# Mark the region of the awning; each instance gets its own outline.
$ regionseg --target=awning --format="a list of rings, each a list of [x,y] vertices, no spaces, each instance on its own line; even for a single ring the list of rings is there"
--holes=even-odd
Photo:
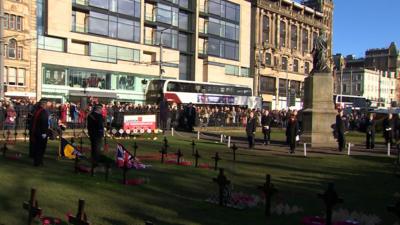
[[[106,98],[110,98],[115,99],[117,98],[117,94],[115,93],[110,92],[92,91],[87,90],[86,92],[82,91],[74,90],[70,90],[69,93],[70,96],[72,96],[85,97],[83,96],[90,97]]]

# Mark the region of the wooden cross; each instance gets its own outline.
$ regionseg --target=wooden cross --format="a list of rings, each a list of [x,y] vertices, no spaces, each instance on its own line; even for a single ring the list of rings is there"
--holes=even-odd
[[[27,210],[28,212],[28,225],[32,225],[33,223],[34,218],[40,216],[42,212],[42,209],[38,207],[38,202],[36,199],[36,189],[32,188],[31,191],[30,200],[23,203],[23,209]]]
[[[168,153],[167,152],[165,148],[166,147],[162,147],[160,151],[161,155],[161,163],[164,163],[164,155]]]
[[[324,202],[326,206],[326,225],[332,225],[332,214],[333,208],[336,204],[343,203],[343,199],[339,198],[336,191],[333,183],[329,183],[328,185],[328,189],[322,194],[318,194],[318,197],[322,199]]]
[[[168,151],[168,147],[169,147],[167,138],[165,136],[164,138],[164,146],[166,153]]]
[[[233,152],[233,160],[236,161],[236,151],[238,148],[234,142],[233,145],[231,148]]]
[[[85,205],[85,201],[82,199],[80,199],[78,205],[78,211],[76,216],[75,217],[71,216],[68,218],[68,222],[73,225],[90,225],[90,223],[88,222],[86,214],[84,210]]]
[[[1,148],[3,155],[3,157],[6,157],[6,154],[8,150],[7,143],[6,141],[3,145],[2,150]]]
[[[394,204],[396,205],[388,206],[387,209],[388,211],[395,215],[399,218],[400,218],[400,200],[399,200]]]
[[[197,169],[198,165],[198,159],[201,158],[200,153],[199,155],[198,151],[197,149],[194,155],[195,159],[195,166]]]
[[[263,185],[258,187],[264,194],[265,196],[265,214],[268,218],[271,214],[271,203],[272,197],[277,191],[277,190],[271,182],[271,177],[268,173],[266,176],[266,181]]]
[[[218,168],[218,161],[222,160],[221,159],[219,156],[219,154],[220,153],[216,152],[214,157],[211,158],[213,158],[215,162],[214,166],[214,170],[217,170]]]
[[[231,183],[230,180],[228,180],[224,173],[224,169],[222,168],[219,169],[219,174],[217,178],[213,178],[213,181],[218,184],[219,188],[219,205],[222,206],[226,204],[227,198],[224,193],[228,185]]]
[[[192,155],[194,155],[195,151],[195,147],[196,145],[194,140],[193,139],[191,144],[192,148]]]
[[[133,157],[136,158],[136,154],[137,152],[138,146],[135,140],[133,147],[134,151]]]
[[[179,166],[180,162],[180,161],[183,156],[183,154],[179,148],[177,154],[176,152],[177,159],[177,163]]]

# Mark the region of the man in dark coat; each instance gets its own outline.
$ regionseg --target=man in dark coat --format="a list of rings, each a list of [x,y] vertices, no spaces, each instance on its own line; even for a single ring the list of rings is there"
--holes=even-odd
[[[393,117],[391,113],[389,113],[387,117],[387,118],[384,119],[383,124],[383,129],[385,141],[385,144],[388,145],[390,143],[392,147],[393,143],[393,136],[394,126],[394,122],[392,117]]]
[[[29,111],[27,118],[26,125],[29,131],[29,157],[32,158],[34,157],[34,144],[33,139],[34,141],[32,127],[33,117],[36,111],[40,104],[40,102],[39,102],[34,105],[33,105]]]
[[[296,117],[296,113],[294,112],[292,112],[287,122],[287,124],[286,133],[290,148],[290,154],[292,154],[295,152],[295,148],[297,143],[297,137],[299,134],[299,125]]]
[[[270,111],[266,110],[265,111],[261,118],[262,131],[264,135],[264,145],[266,145],[270,144],[270,140],[271,126],[272,118],[269,114],[269,112]]]
[[[185,112],[184,112],[187,123],[187,128],[189,132],[192,132],[195,124],[196,115],[196,111],[192,104],[193,103],[189,103],[189,104],[185,110]]]
[[[170,116],[170,112],[168,103],[165,97],[164,96],[160,102],[159,106],[160,112],[160,128],[164,135],[166,128],[167,130],[167,123]]]
[[[341,110],[340,109],[336,117],[336,128],[338,143],[338,148],[341,153],[345,147],[345,122],[343,122],[347,119],[343,116],[343,111]]]
[[[43,159],[47,145],[48,135],[49,131],[48,126],[49,128],[49,115],[47,111],[47,99],[41,99],[38,104],[33,114],[32,119],[30,125],[30,142],[31,146],[30,150],[32,154],[33,158],[33,162],[34,166],[43,166]]]
[[[88,115],[87,120],[87,127],[90,140],[91,144],[91,151],[92,163],[96,166],[98,165],[103,142],[104,134],[104,120],[102,114],[101,115],[102,110],[102,106],[101,105],[97,105],[93,107],[93,111]]]
[[[254,147],[255,142],[254,138],[256,130],[256,120],[254,116],[254,112],[252,111],[251,111],[247,120],[246,128],[246,132],[248,140],[249,149],[255,148]]]
[[[375,143],[375,134],[376,122],[373,114],[370,114],[366,121],[366,148],[369,149],[374,149]]]

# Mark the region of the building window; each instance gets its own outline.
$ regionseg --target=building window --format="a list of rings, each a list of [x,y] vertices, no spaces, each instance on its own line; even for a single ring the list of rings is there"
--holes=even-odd
[[[281,66],[282,70],[287,71],[288,69],[288,59],[286,57],[282,57],[282,62]]]
[[[140,60],[140,51],[136,49],[132,49],[126,48],[118,47],[117,52],[117,59],[120,60],[128,61],[139,62]]]
[[[17,59],[22,60],[23,58],[23,47],[22,46],[18,46],[17,51]]]
[[[245,67],[241,67],[241,76],[245,77],[249,77],[250,75],[250,69]]]
[[[273,94],[274,96],[275,92],[276,79],[275,77],[271,77],[261,76],[260,79],[260,89],[261,93],[269,94]]]
[[[270,42],[269,36],[270,34],[270,18],[267,16],[263,16],[263,26],[262,37],[262,41],[268,43]]]
[[[343,90],[342,88],[344,94],[345,93],[347,92],[347,88],[346,84],[343,84]]]
[[[208,22],[208,33],[211,34],[221,37],[223,37],[232,40],[239,40],[239,26],[232,23],[227,22],[212,18],[210,18]]]
[[[281,21],[280,24],[280,33],[279,31],[280,37],[280,47],[286,47],[286,23],[283,21]]]
[[[315,45],[315,42],[318,37],[318,33],[317,32],[313,32],[313,45]]]
[[[309,74],[310,70],[310,63],[309,62],[305,62],[304,70],[305,74]]]
[[[228,59],[237,60],[239,59],[239,47],[237,43],[230,42],[217,39],[213,38],[209,38],[207,45],[207,53],[210,55]]]
[[[24,86],[25,84],[25,71],[26,73],[25,69],[18,69],[17,85],[20,86]]]
[[[298,42],[298,29],[296,25],[291,25],[291,48],[297,50]]]
[[[140,0],[118,0],[118,13],[136,17],[136,18],[140,18],[141,14],[141,11]]]
[[[15,39],[10,39],[8,46],[8,58],[14,59],[16,58],[17,42]]]
[[[180,12],[179,15],[179,28],[184,30],[188,30],[189,28],[189,15],[185,13]]]
[[[271,53],[266,53],[265,58],[265,63],[267,66],[271,66],[272,64],[272,57]]]
[[[14,15],[10,15],[9,18],[9,28],[10,30],[14,30],[15,28],[16,16]]]
[[[179,50],[182,51],[188,52],[189,40],[188,35],[180,33],[179,36]]]
[[[285,79],[279,79],[279,96],[286,96],[287,90],[288,92],[287,87],[287,80]]]
[[[179,79],[182,80],[189,80],[190,78],[189,74],[190,58],[189,56],[183,55],[181,53],[179,61]]]
[[[166,29],[166,31],[164,27],[157,27],[157,43],[160,43],[160,39],[162,36],[162,45],[166,47],[177,49],[178,47],[178,31],[173,29]],[[162,30],[162,34],[161,32]]]
[[[239,71],[240,67],[232,65],[225,65],[225,74],[230,75],[240,76],[238,75],[240,74]]]
[[[21,31],[23,30],[23,18],[21,16],[17,16],[16,19],[16,30]]]
[[[13,85],[14,87],[17,83],[17,69],[15,68],[9,67],[8,70],[8,77],[7,82],[8,80],[8,85]]]
[[[90,46],[90,52],[91,60],[105,62],[116,63],[117,61],[117,49],[115,46],[111,46],[99,44],[91,43]]]
[[[357,92],[361,91],[361,84],[359,83],[357,84],[356,85],[356,91],[359,91]]]
[[[209,0],[208,3],[209,8],[208,11],[211,14],[215,15],[234,21],[239,22],[240,20],[240,7],[239,5],[222,0]]]
[[[299,60],[295,59],[294,58],[293,68],[293,72],[297,72],[295,73],[299,72]]]
[[[9,14],[8,13],[4,13],[4,20],[3,21],[4,29],[8,29],[9,27]]]
[[[179,10],[180,9],[162,4],[158,4],[157,7],[157,21],[160,22],[175,26],[178,26],[179,18],[178,20]]]
[[[38,42],[38,48],[43,49],[55,51],[65,52],[65,43],[64,39],[58,38],[49,37],[45,36],[39,35]]]
[[[303,52],[309,52],[309,33],[307,29],[303,29],[302,38],[302,42]]]
[[[47,67],[43,67],[43,84],[54,85],[65,85],[66,74],[66,70],[62,68],[53,67],[49,66],[45,66]]]

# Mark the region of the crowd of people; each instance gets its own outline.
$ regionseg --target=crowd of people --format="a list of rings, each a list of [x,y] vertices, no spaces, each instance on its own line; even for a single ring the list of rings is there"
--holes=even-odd
[[[91,103],[84,107],[77,103],[57,103],[47,100],[37,102],[20,100],[8,101],[0,101],[0,123],[5,133],[9,135],[11,130],[24,129],[29,130],[30,143],[43,151],[34,151],[30,147],[30,155],[34,160],[34,165],[41,165],[43,155],[47,140],[51,134],[45,129],[54,130],[61,130],[67,128],[88,128],[92,144],[92,149],[98,149],[102,145],[100,140],[104,135],[104,127],[110,130],[114,128],[120,129],[123,125],[124,115],[156,114],[158,126],[163,131],[173,128],[177,130],[183,130],[191,132],[196,125],[201,129],[211,126],[216,127],[243,127],[246,132],[249,148],[254,148],[256,131],[259,126],[263,135],[263,145],[270,145],[272,127],[276,127],[286,129],[286,141],[290,153],[294,153],[297,143],[302,132],[302,113],[295,110],[281,110],[249,109],[232,106],[196,106],[192,104],[184,105],[170,105],[164,98],[159,105],[146,105],[127,103],[122,104],[118,102],[106,104]],[[373,114],[369,114],[358,111],[346,112],[339,110],[334,125],[334,134],[338,142],[338,150],[342,152],[346,145],[346,131],[351,130],[363,130],[366,134],[366,149],[375,149],[375,138],[377,131],[377,119]],[[388,114],[384,119],[382,125],[386,144],[394,147],[400,139],[400,118],[396,115]],[[92,158],[98,158],[95,150]],[[100,124],[100,128],[92,128]]]

